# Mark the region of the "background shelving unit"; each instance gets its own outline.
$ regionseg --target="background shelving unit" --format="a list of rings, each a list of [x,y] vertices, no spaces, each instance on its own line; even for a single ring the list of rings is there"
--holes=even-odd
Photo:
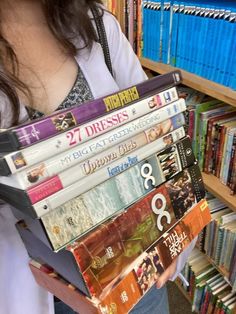
[[[184,71],[180,69],[183,77],[183,84],[218,99],[231,105],[236,107],[236,92],[228,88],[221,85],[205,79],[194,74]],[[218,198],[224,202],[228,207],[235,211],[236,211],[236,196],[230,195],[230,191],[228,187],[222,184],[218,178],[210,174],[202,173],[205,185],[207,190],[213,194]],[[158,73],[163,74],[174,70],[174,67],[166,64],[155,62],[144,58],[140,58],[141,63],[143,67]]]
[[[183,84],[222,101],[236,107],[236,92],[231,89],[219,84],[213,82],[191,73],[185,71],[180,68],[183,78]],[[148,69],[156,72],[162,74],[175,70],[176,68],[172,66],[166,64],[155,62],[145,58],[140,58],[142,66]]]

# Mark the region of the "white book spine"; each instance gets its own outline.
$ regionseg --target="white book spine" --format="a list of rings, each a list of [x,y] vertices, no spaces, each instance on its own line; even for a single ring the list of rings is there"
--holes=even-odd
[[[75,183],[68,187],[37,203],[34,206],[35,211],[39,217],[45,214],[51,210],[63,204],[69,200],[83,193],[85,188],[89,187],[90,190],[92,188],[89,182],[95,186],[99,184],[98,182],[104,174],[104,170],[107,176],[107,169],[103,168],[86,178],[80,181]],[[168,110],[165,108],[158,110],[159,115],[155,111],[149,116],[148,120],[145,120],[145,125],[150,124],[154,125],[158,122],[163,121],[178,114],[186,109],[185,102],[180,100],[178,104],[173,104],[168,106]],[[137,151],[138,155],[140,150],[144,150],[146,154],[150,146],[152,149],[153,142]],[[144,153],[140,153],[140,156],[143,156]],[[113,163],[109,166],[112,168]],[[149,156],[152,153],[148,152]],[[102,182],[106,179],[102,179],[101,183]],[[145,157],[139,157],[142,158],[147,158]]]
[[[69,149],[110,131],[133,120],[151,113],[158,112],[162,109],[162,107],[178,99],[178,95],[175,87],[139,101],[125,108],[123,108],[82,125],[55,136],[39,143],[31,146],[20,151],[8,154],[4,157],[10,169],[11,173],[15,173],[18,171],[42,161]]]

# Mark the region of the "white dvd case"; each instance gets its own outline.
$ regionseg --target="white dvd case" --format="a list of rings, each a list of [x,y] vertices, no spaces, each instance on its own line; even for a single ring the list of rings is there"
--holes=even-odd
[[[30,166],[40,162],[60,153],[79,145],[108,132],[115,129],[120,126],[127,124],[134,120],[151,113],[165,109],[163,107],[179,99],[175,86],[167,91],[168,93],[169,97],[165,97],[167,90],[160,93],[141,100],[129,106],[110,113],[77,127],[71,129],[58,135],[57,135],[21,150],[7,154],[0,158],[0,175],[1,173],[1,169],[8,168],[9,174],[18,172]]]

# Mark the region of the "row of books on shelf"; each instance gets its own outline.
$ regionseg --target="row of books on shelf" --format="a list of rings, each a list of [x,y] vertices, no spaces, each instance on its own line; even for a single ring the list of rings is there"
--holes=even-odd
[[[236,109],[218,100],[207,97],[201,93],[185,87],[179,88],[180,96],[186,98],[188,134],[191,138],[194,152],[199,162],[199,166],[201,170],[207,173],[211,173],[218,177],[223,184],[229,186],[232,194],[236,193]]]
[[[201,314],[231,314],[235,313],[236,301],[236,292],[231,290],[232,288],[223,275],[217,271],[217,270],[209,261],[205,255],[200,253],[198,249],[194,249],[189,257],[187,262],[182,272],[182,273],[188,280],[189,285],[183,284],[177,278],[177,283],[183,288],[185,292],[189,297],[191,301],[192,305],[192,311]]]
[[[154,61],[172,65],[234,89],[236,89],[236,72],[235,68],[236,58],[232,53],[236,48],[236,44],[234,39],[236,26],[236,7],[234,2],[221,1],[217,2],[208,0],[207,2],[197,1],[171,1],[127,0],[122,2],[124,10],[123,17],[120,21],[123,26],[124,31],[131,44],[139,57],[144,57]]]
[[[53,114],[0,133],[0,148],[2,152],[0,160],[0,198],[14,206],[12,210],[19,221],[16,225],[30,256],[39,263],[47,264],[78,290],[83,301],[96,312],[103,313],[110,313],[112,306],[116,305],[118,313],[127,313],[139,300],[166,268],[171,264],[210,221],[211,215],[205,198],[205,192],[201,174],[193,153],[190,140],[186,135],[184,113],[186,109],[185,100],[179,97],[175,86],[181,82],[181,72],[175,71],[165,75],[159,76],[114,94],[72,108],[59,111]],[[88,309],[83,312],[69,302],[74,298],[64,299],[58,296],[81,313],[88,313]],[[57,296],[57,291],[48,283],[45,287]]]
[[[230,283],[234,290],[236,290],[236,213],[233,212],[217,199],[213,198],[207,201],[211,210],[212,221],[204,230],[199,237],[199,249],[205,253],[222,272],[226,275]]]
[[[234,3],[220,3],[212,2],[204,3],[197,1],[143,1],[143,57],[169,64],[178,67],[234,89],[236,88],[236,74],[234,65],[236,61],[235,56],[232,56],[232,51],[236,48],[234,37],[236,26],[236,8]]]

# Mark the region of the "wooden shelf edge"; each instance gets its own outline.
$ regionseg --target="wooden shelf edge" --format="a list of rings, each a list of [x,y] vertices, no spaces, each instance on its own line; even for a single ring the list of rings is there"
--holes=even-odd
[[[181,71],[183,78],[183,84],[195,89],[206,94],[236,107],[236,92],[229,88],[219,84],[213,82],[196,75],[183,70],[179,69]],[[140,58],[140,61],[143,67],[145,67],[160,74],[163,74],[172,71],[177,68],[166,64],[155,62],[151,60],[144,58]]]
[[[174,281],[178,288],[190,304],[192,305],[192,301],[189,295],[188,294],[178,281],[179,280],[176,280]]]
[[[230,195],[230,190],[228,187],[221,183],[219,179],[213,175],[204,173],[202,173],[204,183],[207,190],[221,200],[231,209],[235,211],[236,211],[236,195]]]
[[[232,285],[229,281],[229,272],[224,269],[225,268],[220,267],[216,264],[214,260],[207,255],[205,253],[205,255],[207,259],[217,270],[225,279],[230,286],[232,286]]]

